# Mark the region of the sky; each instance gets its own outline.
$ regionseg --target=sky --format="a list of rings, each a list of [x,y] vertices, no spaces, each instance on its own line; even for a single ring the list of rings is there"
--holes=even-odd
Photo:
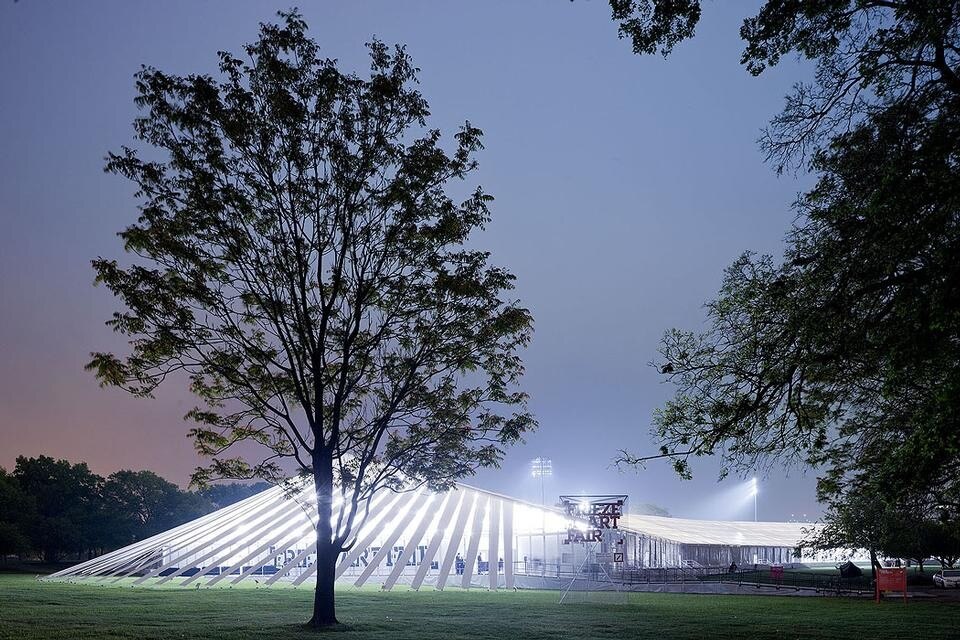
[[[671,395],[650,363],[665,329],[702,327],[705,303],[719,288],[723,269],[745,250],[778,254],[793,217],[792,202],[811,182],[810,176],[779,176],[765,163],[755,141],[794,83],[810,76],[809,66],[792,60],[755,79],[738,64],[741,48],[737,29],[759,2],[707,2],[695,40],[681,44],[669,58],[633,55],[601,0],[520,2],[304,2],[301,10],[325,55],[339,60],[343,71],[367,70],[365,43],[373,37],[405,45],[420,70],[421,89],[431,106],[431,123],[450,137],[465,119],[485,133],[479,171],[470,179],[495,197],[492,223],[475,241],[517,276],[517,295],[535,316],[535,338],[524,355],[527,373],[523,383],[541,427],[508,453],[501,470],[484,470],[467,483],[539,502],[541,487],[529,474],[529,460],[540,455],[552,459],[554,472],[543,488],[549,502],[558,493],[625,493],[632,504],[655,503],[677,516],[751,520],[755,513],[742,476],[719,481],[717,460],[697,460],[692,481],[679,480],[665,461],[622,472],[610,464],[620,448],[642,455],[656,450],[650,431],[652,411]],[[137,218],[133,186],[102,171],[104,155],[132,142],[134,75],[143,63],[176,74],[216,72],[217,50],[239,51],[286,2],[47,2],[0,2],[0,466],[12,469],[17,455],[48,455],[86,462],[100,475],[126,468],[153,470],[184,487],[201,459],[193,452],[182,417],[194,402],[184,388],[168,385],[147,401],[101,387],[83,367],[92,351],[124,351],[124,342],[103,324],[119,306],[104,288],[94,288],[91,258],[122,256],[116,233]],[[760,520],[811,519],[820,512],[814,496],[815,472],[780,468],[762,473],[757,509]]]

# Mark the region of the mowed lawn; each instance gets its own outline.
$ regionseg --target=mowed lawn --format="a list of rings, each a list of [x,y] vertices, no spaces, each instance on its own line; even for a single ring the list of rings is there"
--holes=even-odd
[[[386,593],[345,588],[338,595],[339,618],[346,625],[334,635],[339,640],[381,640],[461,638],[545,639],[570,638],[687,638],[701,640],[713,638],[844,638],[919,638],[927,640],[960,637],[960,604],[955,601],[887,601],[878,605],[870,600],[811,597],[631,594],[626,604],[577,603],[560,605],[558,592],[412,591],[402,588]],[[30,576],[0,574],[0,638],[22,640],[57,638],[136,639],[214,638],[223,639],[316,637],[301,624],[309,617],[313,594],[307,589],[153,589],[43,583]]]

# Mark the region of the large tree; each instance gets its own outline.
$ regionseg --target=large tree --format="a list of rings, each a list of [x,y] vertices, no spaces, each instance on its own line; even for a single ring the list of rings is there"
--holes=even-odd
[[[917,562],[922,573],[924,561],[933,556],[945,567],[952,567],[960,555],[960,523],[956,509],[946,505],[929,506],[926,494],[908,495],[901,492],[891,502],[891,492],[881,483],[867,480],[830,499],[823,526],[809,531],[808,539],[802,542],[802,546],[818,550],[849,549],[865,549],[869,551],[874,569],[881,566],[878,559],[882,556],[908,559]]]
[[[843,492],[874,482],[893,505],[923,495],[927,509],[960,504],[960,201],[960,4],[954,1],[827,0],[822,1],[770,0],[740,29],[746,45],[742,61],[755,75],[792,52],[816,61],[814,82],[798,85],[761,140],[778,170],[794,163],[818,174],[816,186],[801,198],[783,259],[745,254],[728,270],[718,297],[708,304],[708,328],[699,332],[673,330],[665,336],[656,365],[677,390],[655,417],[655,433],[680,473],[688,474],[690,456],[722,454],[725,471],[751,469],[778,461],[797,461],[821,467],[820,498],[841,506]],[[611,3],[638,51],[668,50],[691,33],[699,16],[699,2],[636,1]]]
[[[103,516],[102,531],[105,545],[111,547],[125,546],[135,541],[144,539],[210,512],[215,508],[213,503],[197,493],[182,490],[176,485],[150,471],[121,470],[108,476],[100,490]]]
[[[371,42],[369,77],[340,72],[336,61],[323,58],[299,14],[283,13],[280,25],[264,24],[243,58],[221,52],[218,76],[175,76],[147,67],[138,74],[136,103],[144,113],[134,124],[141,147],[110,155],[106,169],[132,180],[139,187],[140,219],[120,234],[133,260],[125,265],[106,258],[93,261],[97,276],[126,306],[108,324],[131,339],[128,356],[96,353],[90,365],[102,382],[146,397],[167,378],[186,381],[203,404],[190,412],[196,449],[213,460],[193,476],[199,484],[221,477],[281,479],[291,468],[311,478],[317,498],[315,627],[335,624],[334,583],[336,558],[350,545],[370,495],[383,489],[403,490],[426,484],[441,491],[481,466],[498,465],[505,445],[516,442],[535,424],[516,385],[523,368],[518,353],[531,336],[531,314],[508,295],[514,276],[490,264],[488,253],[464,247],[472,232],[488,223],[490,197],[478,187],[455,202],[453,186],[473,170],[482,132],[467,123],[457,132],[452,152],[443,149],[439,130],[427,129],[428,105],[416,88],[416,70],[403,48]],[[229,454],[238,443],[260,445],[263,458]]]
[[[47,456],[32,458],[19,456],[12,475],[25,499],[26,515],[23,520],[22,531],[29,539],[34,551],[38,552],[46,562],[58,562],[67,557],[79,558],[97,548],[101,547],[97,520],[100,513],[100,488],[104,479],[91,472],[86,463],[73,464],[66,460],[56,460]]]

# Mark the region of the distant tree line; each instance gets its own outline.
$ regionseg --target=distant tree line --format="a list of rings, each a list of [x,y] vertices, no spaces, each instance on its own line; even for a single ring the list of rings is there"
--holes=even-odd
[[[960,560],[960,522],[949,505],[928,506],[923,495],[908,497],[898,496],[896,500],[890,500],[888,488],[867,483],[845,493],[843,499],[830,504],[831,511],[822,528],[810,532],[809,539],[802,542],[802,546],[822,550],[863,548],[870,552],[872,566],[879,566],[879,557],[906,559],[918,565],[921,572],[927,559],[933,559],[943,567],[954,568]]]
[[[105,478],[93,473],[85,463],[74,463],[45,456],[30,458],[20,456],[12,473],[0,468],[0,558],[11,556],[40,559],[46,562],[65,562],[85,559],[144,539],[250,496],[266,488],[267,483],[215,485],[201,491],[186,491],[151,471],[120,470]]]

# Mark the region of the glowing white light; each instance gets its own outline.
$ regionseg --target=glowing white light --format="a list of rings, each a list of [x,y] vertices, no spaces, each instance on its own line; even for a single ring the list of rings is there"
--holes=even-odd
[[[531,469],[531,476],[535,478],[552,477],[552,460],[540,457],[537,457],[531,461],[530,467]]]
[[[751,498],[759,493],[758,482],[757,478],[755,477],[751,479],[749,490]]]

